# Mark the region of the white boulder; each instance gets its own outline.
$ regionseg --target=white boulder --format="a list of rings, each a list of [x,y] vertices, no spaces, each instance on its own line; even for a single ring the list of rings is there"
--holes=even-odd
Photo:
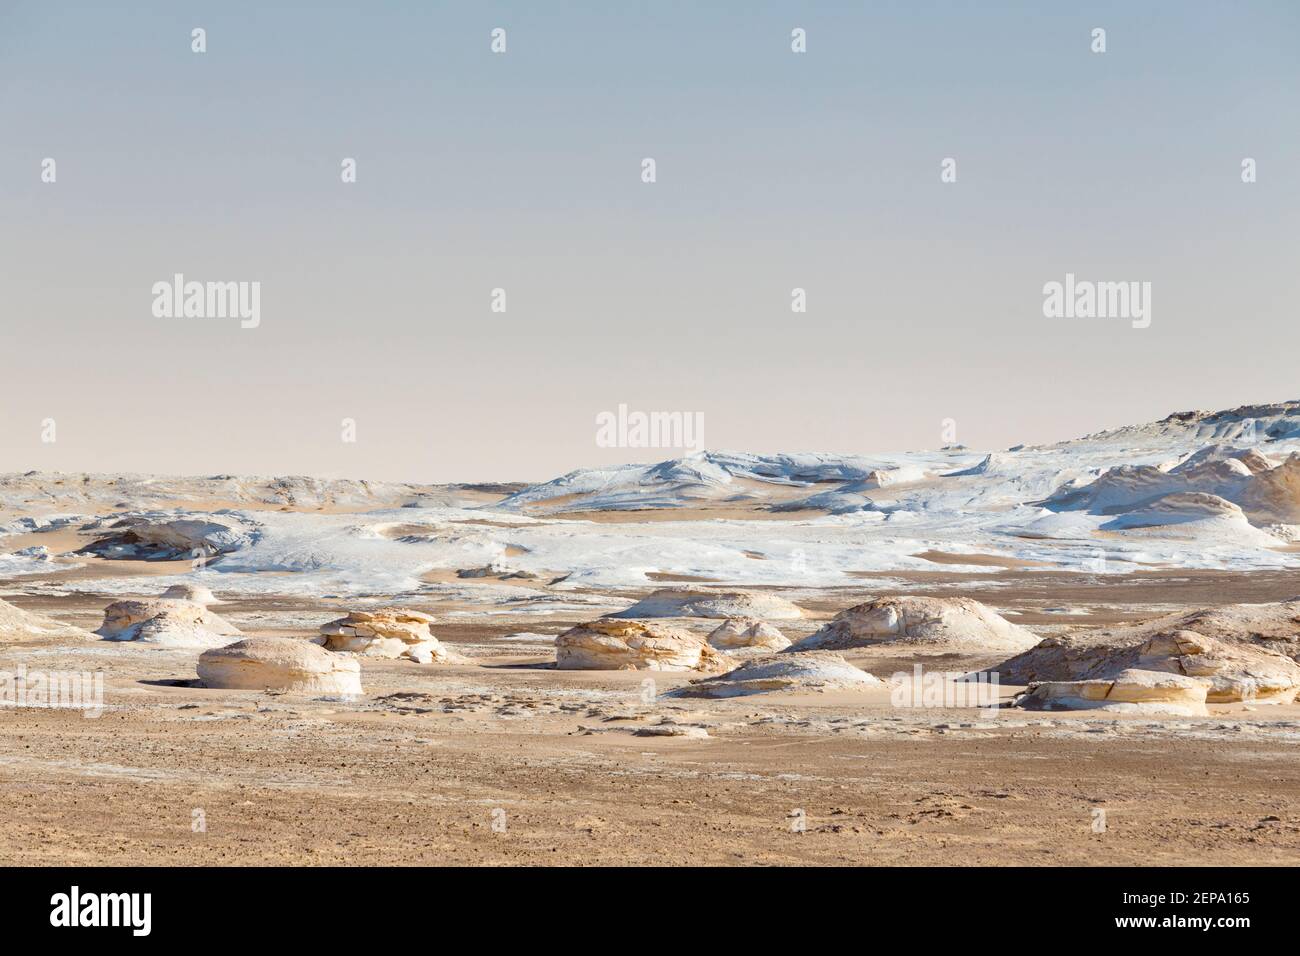
[[[653,622],[604,618],[579,625],[556,637],[556,666],[560,669],[689,671],[721,672],[730,668],[735,663],[699,637],[685,630]]]
[[[308,641],[278,637],[251,637],[226,646],[205,651],[198,660],[197,673],[204,686],[211,688],[251,690],[275,690],[298,694],[341,695],[358,695],[363,693],[360,677],[360,665],[354,657],[331,653]]]

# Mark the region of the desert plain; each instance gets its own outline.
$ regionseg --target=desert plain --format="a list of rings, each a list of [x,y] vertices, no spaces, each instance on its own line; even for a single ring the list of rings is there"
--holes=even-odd
[[[1048,446],[977,452],[959,447],[890,456],[700,454],[644,465],[582,470],[541,485],[415,485],[301,478],[114,476],[30,472],[0,478],[0,673],[93,674],[102,680],[102,707],[0,706],[0,864],[559,864],[710,865],[1296,864],[1300,853],[1300,402],[1181,414]],[[969,707],[960,692],[981,674],[998,674],[992,698]],[[935,700],[900,691],[916,675],[939,675]]]

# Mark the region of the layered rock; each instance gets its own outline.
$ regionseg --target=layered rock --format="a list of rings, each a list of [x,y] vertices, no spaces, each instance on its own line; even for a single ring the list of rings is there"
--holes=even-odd
[[[1050,681],[1031,684],[1025,693],[1015,701],[1015,706],[1033,710],[1087,710],[1096,709],[1124,713],[1161,714],[1184,716],[1205,716],[1207,712],[1205,704],[1211,682],[1205,679],[1147,670],[1127,669],[1110,678],[1073,681]]]
[[[681,588],[663,588],[655,591],[628,609],[608,616],[614,618],[692,617],[716,618],[746,617],[772,619],[797,619],[803,616],[802,609],[781,597],[763,592],[736,590],[730,591]]]
[[[756,649],[770,651],[780,651],[790,646],[791,642],[774,626],[755,618],[732,618],[726,620],[708,635],[707,640],[711,646],[724,650]]]
[[[330,695],[358,695],[363,693],[360,677],[360,665],[354,657],[331,653],[310,642],[282,637],[252,637],[218,648],[205,651],[199,658],[197,670],[200,681],[208,688],[252,690],[274,690],[297,694]]]
[[[78,553],[94,554],[106,559],[121,559],[154,561],[205,558],[231,553],[250,544],[257,537],[253,524],[235,513],[222,512],[181,514],[158,512],[132,515],[114,521],[106,526],[108,533],[82,548]]]
[[[604,618],[579,625],[556,637],[556,666],[560,669],[689,671],[722,672],[734,666],[734,661],[712,647],[703,639],[683,629],[653,622]]]
[[[201,604],[185,600],[157,598],[114,602],[106,608],[104,622],[96,633],[108,641],[130,641],[174,647],[216,647],[230,642],[231,638],[242,634],[237,628]]]
[[[1208,702],[1286,703],[1294,700],[1300,688],[1300,667],[1294,658],[1300,655],[1300,600],[1278,604],[1229,606],[1173,614],[1127,627],[1090,630],[1064,636],[1054,636],[997,667],[1002,679],[1014,683],[1110,678],[1123,670],[1135,668],[1209,679]]]
[[[689,686],[673,692],[674,696],[724,698],[781,691],[823,692],[830,690],[860,690],[887,686],[885,682],[845,661],[840,655],[828,652],[813,651],[799,654],[783,654],[749,661],[724,674],[693,682]]]
[[[973,652],[1026,649],[1036,644],[1039,638],[1027,630],[1006,620],[979,602],[964,598],[942,598],[902,596],[878,599],[846,609],[815,633],[794,644],[789,650],[842,649],[885,643],[896,643],[953,647]]]
[[[95,636],[80,628],[65,624],[47,616],[27,611],[0,599],[0,644],[14,643],[43,638],[60,639],[91,640]]]
[[[447,663],[457,659],[431,632],[430,625],[436,619],[422,612],[396,608],[382,608],[368,611],[352,611],[347,616],[321,625],[318,643],[330,651],[354,653],[362,656],[385,658],[403,658],[422,663]]]

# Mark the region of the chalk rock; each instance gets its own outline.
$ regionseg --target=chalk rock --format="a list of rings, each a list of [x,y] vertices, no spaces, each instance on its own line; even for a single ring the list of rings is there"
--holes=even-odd
[[[167,599],[185,600],[205,606],[220,603],[211,590],[206,586],[186,583],[169,586],[160,597]]]
[[[1247,487],[1242,499],[1243,508],[1252,515],[1264,516],[1286,523],[1300,523],[1300,453],[1295,453],[1275,468],[1256,474]]]
[[[1187,716],[1203,716],[1207,714],[1205,703],[1212,682],[1206,679],[1145,670],[1128,669],[1111,678],[1076,681],[1054,681],[1031,684],[1025,693],[1016,699],[1015,706],[1033,710],[1076,710],[1097,709],[1125,713],[1164,714]]]
[[[735,663],[708,644],[705,640],[683,629],[652,622],[604,618],[579,625],[556,637],[556,664],[558,669],[691,671],[720,672],[729,669]]]
[[[320,695],[358,695],[363,693],[360,677],[360,665],[354,657],[331,653],[308,641],[278,637],[251,637],[223,647],[207,650],[200,656],[197,667],[198,675],[204,686],[211,688],[255,690],[278,690],[292,693]]]
[[[691,697],[724,698],[780,691],[810,691],[819,692],[838,689],[858,690],[886,686],[886,682],[850,664],[839,655],[831,652],[813,651],[796,654],[785,654],[752,660],[724,674],[692,682],[686,687],[670,692],[672,696]]]
[[[1279,603],[1230,605],[1175,613],[1135,624],[1050,636],[1031,649],[996,666],[1002,680],[1012,683],[1108,678],[1129,667],[1210,678],[1213,686],[1206,699],[1214,704],[1241,700],[1262,703],[1286,702],[1300,685],[1300,671],[1295,666],[1300,656],[1300,599]]]
[[[27,611],[0,599],[0,644],[18,642],[42,638],[89,640],[95,636],[80,628],[65,624],[47,616]]]
[[[155,599],[117,601],[107,607],[103,623],[96,633],[107,640],[130,641],[174,647],[217,647],[230,642],[231,638],[242,634],[238,629],[202,605],[191,601],[159,598]]]
[[[820,649],[842,649],[889,642],[896,643],[952,646],[972,651],[1023,650],[1038,643],[1039,638],[1027,630],[1006,620],[979,602],[964,598],[939,598],[903,596],[877,599],[845,610],[815,633],[794,644],[789,651]]]
[[[258,533],[252,522],[234,513],[224,512],[179,514],[168,512],[150,512],[131,515],[114,521],[104,527],[109,533],[80,549],[78,553],[94,554],[107,559],[123,559],[156,561],[219,556],[236,551],[254,541]]]
[[[614,618],[694,617],[713,618],[747,617],[769,619],[797,619],[803,616],[802,610],[792,603],[776,595],[755,591],[718,591],[683,588],[663,588],[655,591],[628,609],[608,616]]]
[[[404,658],[421,663],[448,663],[459,658],[446,648],[429,630],[434,618],[421,612],[397,608],[383,608],[367,611],[352,611],[347,616],[324,624],[320,629],[321,640],[316,641],[330,651],[347,652],[369,657],[390,658]]]
[[[707,638],[708,643],[716,648],[727,650],[749,648],[779,651],[789,647],[792,643],[777,628],[763,621],[753,618],[730,618],[711,632]]]

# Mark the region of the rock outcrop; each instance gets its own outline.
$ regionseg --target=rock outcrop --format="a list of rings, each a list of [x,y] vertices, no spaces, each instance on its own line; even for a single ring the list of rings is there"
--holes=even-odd
[[[1039,638],[1027,630],[1006,620],[979,602],[964,598],[939,598],[902,596],[877,599],[845,610],[815,633],[794,644],[789,650],[793,652],[817,649],[843,649],[885,643],[946,646],[972,652],[1028,649],[1039,642]]]
[[[579,625],[556,637],[556,666],[560,669],[689,671],[720,672],[730,669],[735,662],[709,645],[705,640],[683,629],[653,622],[604,618]]]
[[[716,648],[724,650],[755,649],[771,651],[780,651],[790,646],[791,642],[774,626],[756,618],[729,618],[710,633],[707,638],[708,643]]]
[[[158,561],[215,557],[235,551],[250,544],[256,537],[256,529],[252,523],[236,514],[222,512],[180,514],[165,512],[152,512],[132,515],[112,521],[104,528],[108,533],[82,548],[78,553],[93,554],[106,559],[120,559]],[[99,526],[97,521],[91,528]]]
[[[359,664],[353,656],[331,653],[308,641],[277,637],[251,637],[226,646],[205,651],[198,660],[197,673],[204,686],[211,688],[253,690],[276,690],[290,693],[320,695],[358,695],[362,693]]]
[[[27,611],[0,599],[0,644],[13,643],[45,638],[57,639],[94,640],[94,635],[80,628],[68,625],[43,615]]]
[[[1237,605],[1173,614],[1127,627],[1088,630],[1069,635],[1054,636],[997,667],[1003,681],[1020,682],[1108,679],[1123,670],[1135,668],[1204,678],[1210,681],[1209,703],[1286,703],[1294,700],[1300,688],[1300,666],[1295,659],[1300,653],[1300,600],[1278,604]]]
[[[1203,716],[1207,714],[1206,699],[1211,682],[1205,679],[1145,670],[1131,669],[1122,671],[1110,678],[1075,681],[1053,681],[1031,684],[1025,693],[1016,699],[1015,706],[1033,710],[1086,710],[1097,709],[1123,713],[1158,714],[1185,716]]]
[[[674,696],[691,697],[724,698],[780,691],[794,691],[821,692],[829,690],[859,690],[887,686],[886,682],[850,664],[836,653],[814,651],[795,654],[783,654],[749,661],[724,674],[693,682],[686,687],[670,692]]]
[[[630,618],[689,617],[716,618],[747,617],[767,619],[797,619],[803,617],[803,611],[797,606],[779,596],[760,591],[691,589],[687,588],[663,588],[655,591],[628,609],[607,616],[613,618]]]
[[[173,647],[217,647],[242,634],[237,628],[201,604],[185,600],[159,598],[117,601],[106,607],[104,621],[97,633],[106,640],[138,642]]]
[[[382,608],[368,611],[352,611],[347,616],[321,625],[319,643],[328,651],[355,653],[361,656],[385,658],[404,658],[420,663],[448,663],[459,658],[451,652],[431,633],[430,625],[436,619],[425,613],[398,608]]]

